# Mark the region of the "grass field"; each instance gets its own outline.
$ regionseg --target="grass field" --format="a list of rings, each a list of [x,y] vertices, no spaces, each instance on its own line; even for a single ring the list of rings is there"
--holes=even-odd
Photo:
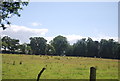
[[[41,79],[89,79],[89,73],[90,75],[89,68],[93,66],[97,68],[97,74],[96,78],[99,79],[118,79],[118,60],[106,59],[99,58],[95,58],[77,57],[70,57],[64,56],[66,57],[60,56],[46,56],[38,55],[40,56],[32,55],[26,55],[8,54],[2,54],[2,78],[5,79],[36,79],[38,74],[42,68],[46,66],[46,70],[43,73],[41,77]],[[23,63],[21,64],[20,65],[20,60]],[[15,60],[15,66],[13,63]]]

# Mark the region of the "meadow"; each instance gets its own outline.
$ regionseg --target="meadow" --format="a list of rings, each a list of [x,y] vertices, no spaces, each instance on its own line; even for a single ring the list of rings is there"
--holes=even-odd
[[[41,77],[41,79],[89,79],[90,69],[90,67],[96,67],[96,78],[99,79],[118,79],[118,60],[112,59],[93,58],[83,57],[77,57],[59,56],[50,56],[44,55],[46,56],[40,55],[27,55],[9,54],[2,54],[2,78],[5,79],[36,79],[38,74],[43,67],[46,67],[46,69],[43,73]]]

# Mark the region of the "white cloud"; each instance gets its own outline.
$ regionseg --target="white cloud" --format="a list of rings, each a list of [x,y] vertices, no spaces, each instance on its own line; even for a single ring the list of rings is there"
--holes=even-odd
[[[47,41],[48,44],[51,40],[54,40],[52,39],[56,37],[54,36],[50,36],[52,37],[44,37]]]
[[[3,31],[4,30],[0,30],[0,32],[2,32],[2,35],[6,35],[12,37],[10,38],[15,38],[20,40],[22,43],[27,42],[29,42],[29,38],[35,36],[44,36],[48,31],[48,29],[36,29],[30,28],[23,26],[13,25],[12,24],[10,28],[9,26],[6,30]]]
[[[31,23],[32,26],[41,26],[43,24],[36,22]]]
[[[6,35],[11,37],[12,38],[19,39],[21,42],[22,43],[26,42],[29,43],[29,38],[32,37],[44,37],[48,42],[46,43],[49,43],[52,39],[53,41],[53,38],[57,37],[55,36],[48,36],[46,37],[45,35],[48,31],[48,29],[36,29],[30,28],[23,26],[11,25],[11,27],[9,27],[5,30],[3,32],[2,28],[0,31],[0,35],[1,33],[3,37],[4,36]],[[65,37],[66,37],[70,44],[72,44],[83,38],[87,38],[86,39],[89,37],[74,34],[70,35],[61,35]],[[100,41],[102,39],[108,39],[106,40],[111,39],[115,39],[113,40],[118,41],[118,37],[113,37],[102,35],[98,35],[98,37],[90,37],[95,41]]]

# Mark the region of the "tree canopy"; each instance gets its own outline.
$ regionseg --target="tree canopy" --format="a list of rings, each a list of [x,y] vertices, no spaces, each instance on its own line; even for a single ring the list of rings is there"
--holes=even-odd
[[[51,45],[53,45],[56,51],[55,52],[56,55],[64,55],[66,52],[67,46],[68,48],[68,43],[67,38],[60,35],[56,37],[51,41]]]
[[[42,37],[31,37],[30,40],[30,45],[33,52],[33,54],[45,54],[46,53],[46,49],[47,43],[46,44],[47,40]]]
[[[0,27],[2,27],[4,31],[5,28],[6,30],[6,25],[5,27],[6,23],[8,25],[12,24],[11,23],[8,19],[14,16],[15,15],[17,15],[19,17],[22,15],[18,12],[22,10],[23,10],[23,6],[27,6],[28,4],[28,2],[24,2],[21,0],[16,1],[18,0],[14,1],[15,0],[4,0],[0,2]]]
[[[2,47],[6,52],[7,49],[12,52],[14,52],[18,49],[19,41],[20,40],[9,38],[11,37],[6,36],[2,38]]]

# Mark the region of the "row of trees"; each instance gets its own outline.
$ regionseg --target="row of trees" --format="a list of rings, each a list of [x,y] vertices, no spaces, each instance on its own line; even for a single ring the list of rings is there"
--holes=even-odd
[[[115,59],[119,59],[120,49],[120,45],[117,41],[116,43],[113,39],[105,40],[107,39],[101,39],[101,41],[94,41],[90,38],[88,36],[88,39],[84,38],[80,40],[79,40],[75,43],[72,45],[71,46],[67,40],[67,38],[60,35],[59,35],[49,42],[49,44],[47,44],[47,40],[42,37],[32,37],[30,38],[30,42],[29,44],[25,43],[23,44],[19,44],[19,40],[10,38],[11,37],[6,36],[2,38],[2,48],[3,48],[2,52],[5,53],[18,53],[27,54],[44,55],[59,55],[64,56],[62,55],[71,56],[76,56],[89,57],[110,58]]]

